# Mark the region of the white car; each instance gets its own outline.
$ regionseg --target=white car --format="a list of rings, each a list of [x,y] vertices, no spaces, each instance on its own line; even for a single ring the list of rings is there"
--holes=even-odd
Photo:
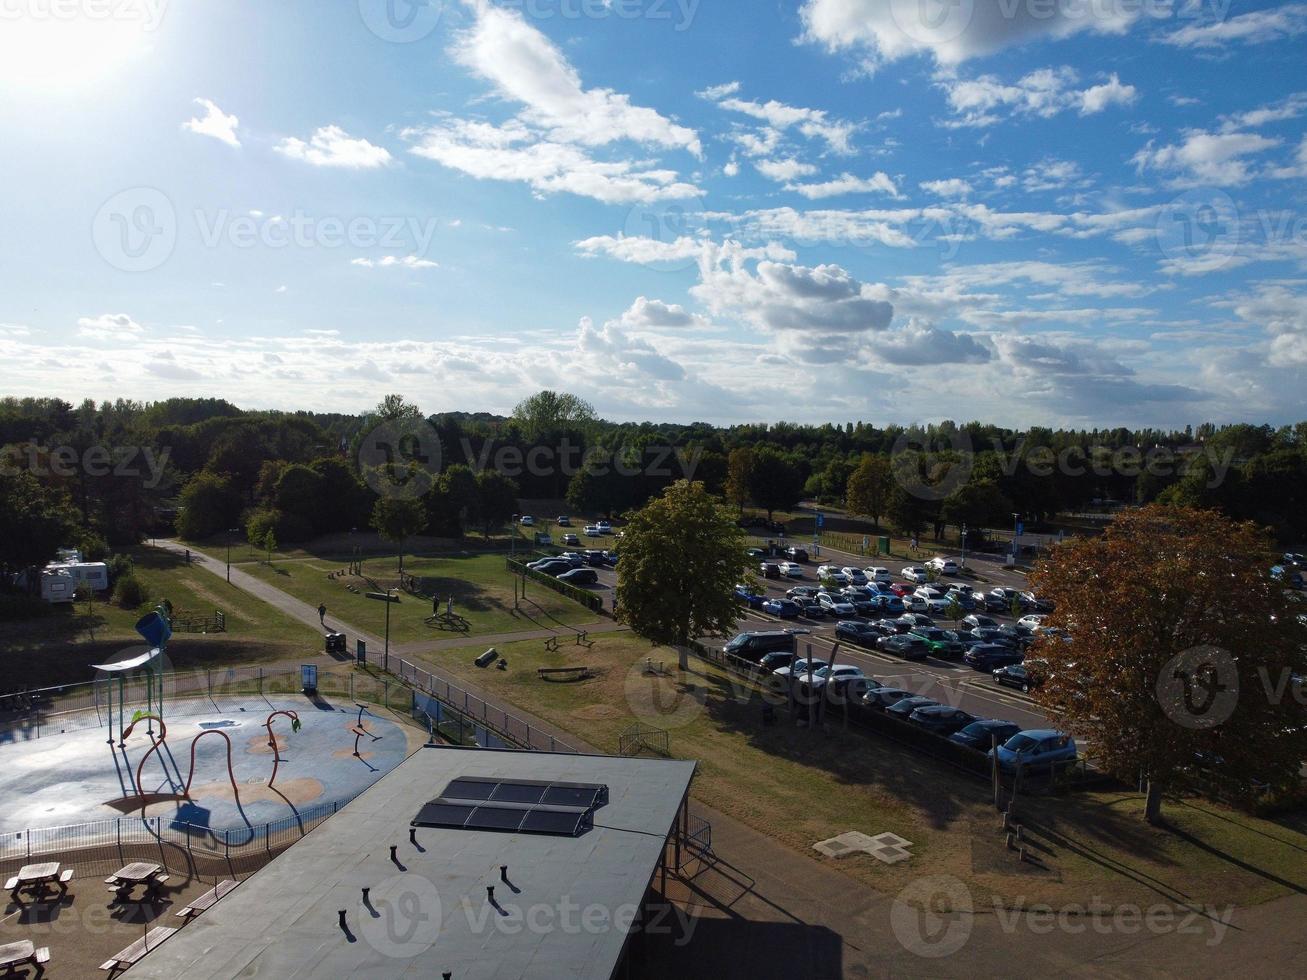
[[[928,613],[930,608],[926,599],[914,594],[910,594],[902,597],[902,601],[905,607],[909,612],[916,613]]]
[[[851,584],[859,586],[867,584],[868,579],[862,570],[852,567],[844,567],[839,570],[848,580]]]
[[[773,677],[786,680],[792,675],[806,675],[808,672],[809,660],[801,658],[793,661],[791,665],[779,668],[772,672]],[[815,658],[811,661],[814,677],[817,671],[828,666],[826,661]]]
[[[927,566],[933,568],[941,574],[948,575],[959,575],[960,567],[956,561],[950,558],[937,557],[931,559],[927,562]]]
[[[888,568],[876,566],[865,568],[865,574],[869,580],[882,583],[889,584],[893,582],[893,576]]]
[[[826,666],[814,671],[811,685],[812,689],[821,689],[828,681],[835,680],[865,677],[861,668],[846,664],[838,664],[834,666]],[[800,679],[806,681],[806,676],[800,674]]]
[[[601,535],[611,534],[612,528],[611,523],[606,520],[600,520],[596,525]]]
[[[929,575],[925,568],[918,566],[907,566],[901,569],[901,575],[906,581],[918,584],[926,584],[929,580]]]
[[[803,577],[803,569],[798,563],[788,562],[781,562],[779,566],[781,574],[786,577],[795,578],[799,578]]]
[[[599,537],[603,536],[603,533],[597,525],[586,525],[583,530],[583,533],[588,537]]]
[[[1026,627],[1033,631],[1038,629],[1043,626],[1047,618],[1044,614],[1031,614],[1021,617],[1018,621],[1018,625]]]
[[[820,592],[817,596],[817,601],[827,613],[837,616],[851,617],[857,614],[854,606],[839,596],[833,596],[827,592]]]
[[[523,515],[519,520],[520,525],[529,527],[535,525],[534,517],[529,515]]]
[[[915,590],[914,595],[930,602],[934,600],[943,600],[946,595],[945,591],[941,589],[927,585],[922,586]]]
[[[848,578],[837,566],[822,565],[818,569],[818,579],[822,581],[828,580],[839,586],[849,585]]]

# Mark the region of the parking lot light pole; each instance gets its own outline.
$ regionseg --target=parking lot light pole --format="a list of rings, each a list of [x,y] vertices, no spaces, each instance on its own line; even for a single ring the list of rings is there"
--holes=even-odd
[[[967,528],[964,522],[961,526],[961,565],[965,570],[966,562]]]
[[[1014,562],[1016,561],[1018,553],[1018,529],[1021,515],[1017,512],[1012,514],[1014,521],[1011,553]]]
[[[228,536],[226,562],[226,581],[230,585],[231,557],[232,536],[238,533],[239,529],[234,528],[228,530]]]

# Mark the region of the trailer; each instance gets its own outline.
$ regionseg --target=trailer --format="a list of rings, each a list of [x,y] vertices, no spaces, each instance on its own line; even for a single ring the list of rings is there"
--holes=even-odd
[[[62,569],[54,568],[48,568],[41,573],[40,584],[40,593],[43,600],[52,604],[65,603],[70,603],[74,601],[77,585],[74,577]]]
[[[72,581],[74,590],[84,587],[96,592],[103,592],[109,590],[109,573],[107,564],[103,562],[61,562],[47,565],[43,576],[52,574],[68,576]]]

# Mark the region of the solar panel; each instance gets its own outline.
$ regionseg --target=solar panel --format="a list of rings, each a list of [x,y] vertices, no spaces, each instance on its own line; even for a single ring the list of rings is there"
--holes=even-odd
[[[537,807],[528,812],[521,828],[525,832],[555,834],[575,836],[592,825],[590,810],[571,808]]]
[[[521,803],[540,803],[550,785],[546,783],[505,782],[498,785],[490,799],[497,801]]]
[[[472,805],[438,799],[425,804],[415,819],[414,824],[429,826],[443,826],[462,827],[476,808]]]
[[[607,803],[607,787],[599,785],[556,783],[550,785],[545,792],[541,802],[552,805],[594,807]]]
[[[442,795],[426,804],[412,822],[414,826],[422,826],[538,833],[575,836],[593,826],[593,808],[607,804],[608,788],[601,784],[559,783],[530,780],[498,780],[473,777],[462,777],[449,782]]]
[[[454,780],[447,786],[442,796],[446,798],[468,800],[485,800],[490,798],[498,786],[500,781],[468,777]]]

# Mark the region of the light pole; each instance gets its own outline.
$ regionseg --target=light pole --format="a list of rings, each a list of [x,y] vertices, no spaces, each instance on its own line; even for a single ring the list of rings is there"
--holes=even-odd
[[[226,562],[226,581],[230,585],[231,556],[232,536],[238,533],[239,529],[234,528],[228,530],[228,536]]]
[[[967,528],[964,522],[961,526],[961,565],[965,570],[966,562]]]
[[[1014,563],[1018,555],[1018,545],[1020,513],[1012,513],[1014,522],[1011,555]]]

